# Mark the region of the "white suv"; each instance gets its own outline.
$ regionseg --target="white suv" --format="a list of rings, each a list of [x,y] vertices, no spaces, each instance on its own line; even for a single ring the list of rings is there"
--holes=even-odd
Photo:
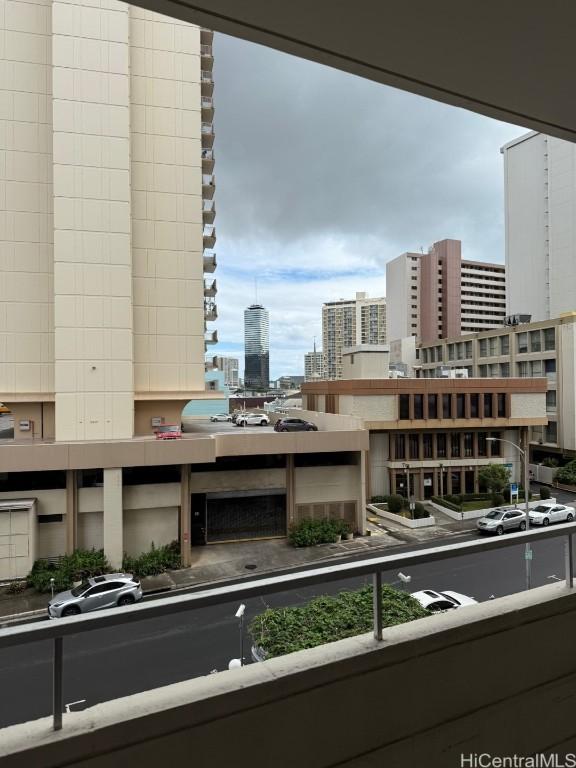
[[[247,426],[254,425],[267,426],[269,423],[269,419],[266,414],[249,413],[243,414],[237,418],[236,423],[235,421],[236,426]]]

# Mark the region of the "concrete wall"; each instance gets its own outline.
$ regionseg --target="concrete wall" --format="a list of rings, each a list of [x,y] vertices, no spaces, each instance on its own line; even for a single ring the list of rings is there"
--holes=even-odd
[[[78,768],[146,768],[165,763],[185,764],[193,752],[195,765],[202,767],[232,765],[242,768],[254,765],[255,753],[262,764],[276,768],[325,768],[336,765],[352,768],[411,767],[444,768],[461,765],[461,754],[524,755],[576,752],[576,723],[569,705],[576,683],[576,663],[571,642],[560,643],[534,663],[534,649],[545,647],[552,637],[570,637],[576,620],[576,592],[556,584],[386,629],[383,643],[364,635],[238,669],[188,681],[95,706],[83,712],[65,714],[63,731],[53,732],[47,719],[3,729],[0,747],[3,768],[28,768],[31,764],[51,768],[72,764]],[[535,727],[526,727],[538,710],[548,713]],[[490,665],[472,662],[479,659],[490,659]]]
[[[124,551],[130,555],[138,555],[151,549],[152,542],[157,548],[178,539],[179,507],[163,507],[151,509],[124,510],[123,521]]]
[[[397,406],[397,395],[383,395],[379,396],[363,395],[339,395],[339,411],[343,414],[349,414],[370,421],[394,421],[398,419]]]
[[[370,432],[370,448],[369,452],[370,468],[369,478],[370,480],[369,497],[377,495],[386,495],[390,493],[389,482],[388,462],[389,460],[389,433]]]
[[[207,492],[234,491],[286,488],[286,469],[267,469],[243,471],[232,471],[192,472],[190,485],[192,493]]]
[[[517,394],[511,393],[511,410],[510,417],[513,419],[537,419],[546,417],[546,407],[545,394],[541,393],[529,393]]]
[[[295,504],[351,500],[361,501],[360,490],[359,466],[318,466],[314,467],[295,467]]]

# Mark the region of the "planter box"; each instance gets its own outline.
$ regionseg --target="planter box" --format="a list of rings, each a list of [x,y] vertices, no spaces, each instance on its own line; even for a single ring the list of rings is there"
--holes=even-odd
[[[381,508],[379,505],[369,504],[366,506],[371,512],[383,518],[396,522],[405,527],[413,529],[417,528],[434,526],[436,522],[434,517],[429,517],[412,520],[390,512]]]
[[[477,519],[486,515],[498,507],[487,508],[476,510],[471,510],[463,512],[458,512],[433,502],[428,502],[435,508],[453,519],[458,521],[465,520]],[[537,500],[529,502],[529,507],[534,507],[541,503],[541,501],[555,503],[556,499],[552,496],[550,499],[544,500]],[[517,505],[520,508],[524,508],[524,501]],[[510,504],[506,503],[501,506],[513,506]]]

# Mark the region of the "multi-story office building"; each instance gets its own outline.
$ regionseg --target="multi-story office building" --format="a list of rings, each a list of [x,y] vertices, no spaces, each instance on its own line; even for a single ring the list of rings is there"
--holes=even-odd
[[[205,321],[216,319],[215,288],[204,284],[203,272],[215,270],[215,257],[204,252],[215,243],[213,220],[212,32],[119,2],[96,7],[90,2],[67,3],[57,0],[50,5],[13,3],[13,19],[3,19],[2,135],[1,196],[0,307],[0,397],[14,413],[16,439],[50,437],[61,440],[123,439],[150,432],[152,419],[178,420],[183,407],[194,393],[204,391]],[[215,330],[207,341],[216,341]]]
[[[461,259],[461,241],[446,239],[433,244],[427,253],[406,253],[387,263],[386,268],[388,307],[388,335],[391,340],[413,336],[424,343],[451,336],[476,332],[502,324],[506,313],[505,267],[501,264],[471,261]]]
[[[315,350],[314,351],[306,353],[304,357],[305,381],[313,380],[322,376],[323,368],[323,353]]]
[[[244,384],[247,389],[267,390],[269,386],[269,313],[262,305],[256,304],[249,306],[244,312],[245,363],[244,378]]]
[[[574,213],[576,209],[576,146],[571,142],[534,132],[530,132],[503,146],[505,191],[506,251],[508,314],[530,314],[534,321],[546,320],[576,309],[576,281],[573,276],[576,259],[576,232],[574,226]]]
[[[215,356],[207,363],[211,368],[215,368],[223,372],[224,376],[224,382],[226,386],[233,389],[239,387],[239,360],[236,358],[224,356]]]
[[[547,426],[535,426],[531,432],[531,454],[537,459],[560,452],[570,455],[576,455],[576,393],[574,385],[574,361],[576,357],[576,314],[567,312],[563,317],[540,322],[506,326],[487,332],[442,340],[430,345],[423,345],[420,350],[421,375],[426,378],[440,376],[449,368],[465,368],[470,377],[490,378],[527,377],[545,377],[547,382],[546,403],[548,422]]]
[[[342,375],[342,349],[359,344],[381,345],[387,342],[387,310],[385,297],[369,298],[365,292],[357,292],[355,299],[324,303],[322,310],[322,326],[324,378],[331,379],[339,379]]]

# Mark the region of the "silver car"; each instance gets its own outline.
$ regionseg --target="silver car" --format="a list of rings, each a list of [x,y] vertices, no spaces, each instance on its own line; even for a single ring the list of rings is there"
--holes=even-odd
[[[525,512],[521,509],[510,507],[503,507],[495,509],[477,521],[477,527],[480,533],[492,533],[500,535],[509,530],[517,530],[524,531],[526,528],[526,519]]]
[[[114,573],[90,578],[70,590],[59,593],[50,600],[48,606],[48,614],[50,618],[57,618],[76,615],[101,609],[132,604],[142,599],[142,589],[139,581],[129,574],[119,573]]]

